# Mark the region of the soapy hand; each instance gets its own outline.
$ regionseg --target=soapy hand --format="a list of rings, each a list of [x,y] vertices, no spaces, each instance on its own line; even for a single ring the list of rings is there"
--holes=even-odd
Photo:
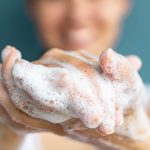
[[[59,125],[53,124],[44,120],[34,118],[28,115],[19,109],[14,105],[10,93],[11,95],[10,89],[7,88],[9,83],[14,86],[13,82],[14,82],[12,74],[12,68],[17,58],[20,57],[20,52],[13,47],[7,46],[2,54],[2,59],[3,63],[4,64],[0,65],[0,101],[0,123],[4,124],[7,127],[14,131],[18,134],[24,134],[33,132],[50,131],[56,134],[61,135],[65,135],[65,134],[62,127]]]
[[[47,121],[51,123],[58,124],[66,121],[72,118],[78,118],[89,128],[93,128],[102,134],[105,135],[113,133],[116,127],[123,124],[124,114],[134,111],[140,102],[144,94],[143,84],[136,70],[140,69],[140,61],[135,57],[126,58],[109,49],[102,53],[99,59],[85,51],[67,52],[56,49],[48,51],[41,59],[33,63],[23,60],[19,51],[11,47],[7,47],[3,52],[2,79],[4,85],[14,105],[20,110],[32,117]]]

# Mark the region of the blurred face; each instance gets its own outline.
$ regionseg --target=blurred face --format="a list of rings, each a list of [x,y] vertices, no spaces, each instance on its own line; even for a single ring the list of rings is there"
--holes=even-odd
[[[84,49],[92,52],[92,53],[103,50],[109,47],[112,47],[115,41],[119,31],[120,25],[125,14],[127,9],[127,0],[34,0],[34,2],[29,4],[30,9],[40,35],[42,41],[44,45],[47,49],[54,47],[60,48],[66,50],[71,50]]]

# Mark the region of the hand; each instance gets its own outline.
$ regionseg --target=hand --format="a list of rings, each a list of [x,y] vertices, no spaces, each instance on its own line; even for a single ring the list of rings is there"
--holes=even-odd
[[[15,48],[8,46],[7,46],[4,53],[2,55],[3,63],[4,64],[0,65],[0,101],[0,122],[1,122],[16,132],[20,134],[24,134],[33,132],[50,131],[60,135],[64,135],[64,132],[61,126],[53,124],[43,120],[34,118],[28,115],[22,111],[18,109],[17,108],[13,103],[11,96],[7,87],[7,82],[11,82],[13,80],[12,77],[12,67],[14,64],[16,58],[20,57],[20,52],[15,49]]]
[[[130,109],[138,101],[136,97],[142,88],[142,82],[132,64],[124,57],[110,50],[104,51],[100,57],[100,61],[98,64],[98,59],[83,51],[75,52],[66,52],[59,50],[52,50],[48,52],[38,61],[33,64],[21,59],[20,53],[13,48],[9,47],[4,52],[3,58],[2,75],[3,82],[10,96],[13,103],[18,109],[14,108],[17,110],[15,118],[19,123],[34,127],[35,124],[32,123],[29,116],[36,118],[37,124],[43,120],[55,123],[60,123],[68,120],[72,118],[79,118],[88,128],[95,128],[102,134],[110,134],[114,132],[115,127],[123,123],[123,113]],[[17,116],[20,112],[26,116],[26,123],[24,123],[22,115]],[[137,59],[132,59],[132,63]],[[10,49],[11,53],[7,56]],[[29,114],[27,115],[23,113],[23,112]],[[43,66],[36,64],[42,64]],[[19,111],[19,109],[23,111],[24,112]],[[8,110],[8,108],[4,108]]]

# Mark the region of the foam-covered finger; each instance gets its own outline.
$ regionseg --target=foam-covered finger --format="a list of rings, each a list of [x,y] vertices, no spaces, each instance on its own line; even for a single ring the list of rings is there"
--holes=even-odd
[[[142,60],[137,56],[133,55],[129,55],[128,57],[127,55],[127,58],[132,64],[137,71],[139,71],[142,66]]]
[[[124,82],[129,85],[131,86],[132,84],[133,75],[134,69],[133,67],[127,59],[127,58],[117,53],[111,49],[107,49],[109,50],[104,51],[100,57],[99,62],[100,60],[100,66],[105,74],[112,78],[113,79],[123,82]]]
[[[86,126],[89,128],[95,128],[99,126],[103,120],[104,119],[103,116],[102,112],[96,112],[92,113],[92,112],[89,114],[88,115],[85,111],[85,115],[84,113],[82,117],[81,115],[81,119],[85,125]]]
[[[8,46],[3,50],[2,55],[2,59],[3,61],[2,68],[1,72],[3,80],[4,78],[4,84],[5,82],[6,86],[11,86],[12,83],[11,82],[13,81],[12,74],[12,69],[14,64],[16,60],[21,58],[21,53],[13,47],[9,46]]]
[[[68,79],[68,73],[65,69],[58,67],[50,68],[40,65],[33,64],[27,61],[23,60],[17,60],[13,68],[12,74],[17,87],[23,91],[22,95],[16,97],[15,101],[17,101],[17,104],[21,104],[18,108],[30,115],[37,118],[41,118],[45,120],[47,120],[54,123],[59,123],[65,121],[69,118],[70,118],[66,112],[65,108],[68,106],[67,99],[68,92],[66,83]],[[22,107],[21,100],[23,100],[23,102],[26,107]],[[21,99],[19,98],[22,97]]]
[[[13,69],[12,73],[18,87],[23,90],[29,95],[30,95],[35,103],[37,103],[41,105],[47,105],[42,107],[44,108],[47,106],[48,107],[50,107],[51,104],[54,105],[54,103],[50,103],[50,101],[51,101],[58,98],[60,99],[63,98],[58,96],[62,93],[61,90],[65,89],[66,86],[67,88],[67,83],[69,79],[68,73],[65,69],[57,67],[51,68],[50,68],[40,65],[33,64],[27,61],[23,60],[18,60],[14,66]],[[39,87],[39,83],[41,83],[40,85]],[[59,95],[56,94],[59,93]]]
[[[111,78],[114,79],[121,80],[123,74],[124,77],[126,71],[127,72],[128,72],[128,68],[126,66],[126,62],[127,62],[124,58],[124,57],[120,55],[113,50],[109,48],[109,49],[106,50],[102,52],[102,53],[99,58],[99,64],[103,72]]]
[[[98,126],[96,130],[101,134],[105,136],[105,135],[109,135],[113,133],[114,133],[115,127],[115,116],[108,116],[108,114],[105,118],[105,119],[102,124]]]
[[[113,67],[112,60],[113,54],[113,50],[112,49],[108,49],[108,50],[103,51],[100,56],[99,59],[100,66],[104,73],[106,73],[109,77],[113,78],[114,68]]]
[[[99,126],[103,120],[104,119],[103,110],[103,109],[100,105],[98,108],[98,104],[96,107],[94,104],[90,104],[90,102],[88,105],[87,101],[83,102],[85,101],[81,101],[80,104],[74,103],[73,102],[71,107],[72,107],[73,112],[75,112],[75,115],[79,117],[80,119],[84,124],[86,126],[89,128],[95,128]]]
[[[2,62],[5,63],[8,59],[11,54],[12,58],[13,56],[17,58],[15,59],[20,58],[21,58],[21,54],[20,51],[19,51],[14,47],[10,46],[6,46],[3,50],[1,54]]]

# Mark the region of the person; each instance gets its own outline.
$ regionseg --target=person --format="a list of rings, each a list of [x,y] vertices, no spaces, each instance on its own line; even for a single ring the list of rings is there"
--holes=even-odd
[[[130,10],[131,2],[130,0],[81,0],[27,0],[26,2],[27,4],[28,12],[30,16],[34,22],[40,37],[41,41],[43,44],[43,49],[50,49],[56,47],[67,51],[83,49],[89,53],[97,56],[101,54],[105,50],[109,48],[114,46],[117,39],[119,37],[122,23]],[[16,148],[22,140],[22,136],[18,135],[9,129],[4,125],[0,124],[4,135],[12,141],[9,145],[3,140],[1,140],[1,145],[5,145],[4,150]],[[52,147],[52,141],[59,143],[64,142],[69,146],[69,142],[65,139],[60,139],[52,135],[45,135],[41,134],[41,140],[43,144],[47,146],[43,147],[49,149]],[[138,58],[134,57],[130,57],[129,59],[134,65],[137,70],[141,67],[141,62]],[[4,64],[1,66],[3,67],[5,63],[11,65],[8,65],[8,69],[3,70],[7,73],[12,66],[13,62],[14,61],[9,58],[6,59],[3,55],[4,59]],[[7,93],[6,95],[8,89],[6,87],[4,88],[1,87],[1,95],[0,99],[9,99]],[[6,118],[4,117],[1,118],[1,120],[6,122],[10,119],[15,119],[16,121],[17,116],[12,116],[15,114],[11,114],[13,115]],[[17,125],[18,130],[22,130],[23,127],[15,123],[7,125],[12,127]],[[78,142],[79,146],[78,149],[92,149],[85,145],[80,145]],[[2,115],[0,116],[6,116],[5,109],[1,106],[0,112]],[[31,127],[27,127],[26,131],[31,132],[35,130],[35,129]],[[16,57],[13,53],[10,57]],[[57,143],[54,148],[57,149]],[[2,78],[1,84],[4,82]],[[48,136],[49,140],[47,141],[47,137]],[[75,146],[72,142],[73,147]]]

